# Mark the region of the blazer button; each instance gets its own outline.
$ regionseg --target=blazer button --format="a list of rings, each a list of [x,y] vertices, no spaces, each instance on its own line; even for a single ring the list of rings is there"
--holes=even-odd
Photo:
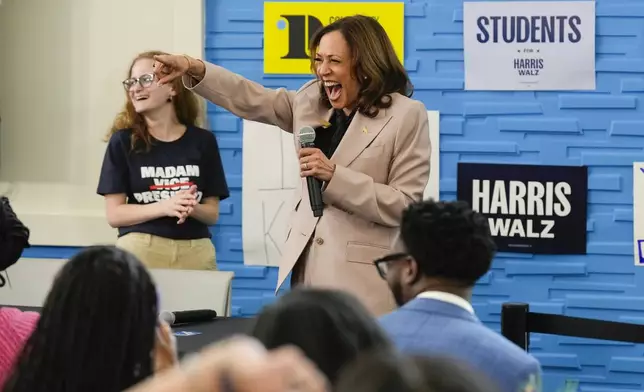
[[[317,239],[316,237],[316,242],[318,245],[322,245],[324,242],[324,240],[322,238],[318,237]]]

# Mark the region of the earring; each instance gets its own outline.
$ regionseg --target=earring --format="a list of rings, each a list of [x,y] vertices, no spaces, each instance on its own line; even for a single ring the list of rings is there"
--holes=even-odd
[[[167,102],[172,102],[172,96],[169,96],[167,100]]]

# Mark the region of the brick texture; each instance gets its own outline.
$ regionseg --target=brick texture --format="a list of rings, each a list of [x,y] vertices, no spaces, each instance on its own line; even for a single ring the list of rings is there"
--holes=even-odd
[[[632,162],[644,159],[644,124],[640,99],[644,98],[644,3],[625,0],[597,0],[597,90],[593,92],[463,92],[462,0],[431,0],[427,1],[406,1],[406,66],[416,87],[415,98],[422,100],[428,109],[441,111],[441,199],[456,198],[456,162],[589,165],[588,256],[548,256],[499,253],[491,270],[476,286],[473,302],[479,316],[489,327],[499,330],[501,303],[508,301],[528,301],[534,311],[644,324],[644,269],[638,269],[633,263]],[[579,380],[583,391],[632,391],[644,389],[644,345],[533,334],[530,348],[544,366],[544,391],[554,391],[568,380]],[[220,108],[209,105],[210,125],[218,138],[232,195],[222,206],[221,221],[212,229],[221,269],[236,271],[233,287],[233,309],[237,315],[252,315],[272,300],[277,271],[273,268],[243,266],[241,233],[241,208],[242,136],[241,121]],[[269,76],[262,73],[263,2],[258,0],[206,0],[206,58],[267,86],[297,89],[308,77]],[[27,253],[39,257],[61,257],[73,253],[73,249],[34,248]]]
[[[644,5],[631,1],[597,0],[597,92],[463,92],[464,77],[461,0],[406,1],[406,65],[416,88],[415,97],[423,101],[428,109],[441,111],[441,198],[456,198],[456,162],[493,162],[572,165],[589,165],[588,256],[540,256],[499,254],[491,272],[475,287],[474,304],[482,320],[492,328],[500,329],[500,305],[506,301],[527,301],[535,311],[640,323],[644,321],[644,271],[634,267],[632,251],[632,161],[644,159],[644,122],[641,118],[641,100],[644,89]],[[532,335],[532,351],[541,360],[546,374],[544,391],[554,391],[568,379],[578,379],[583,390],[610,391],[641,390],[644,386],[644,346],[552,336]],[[206,58],[267,86],[297,89],[308,77],[265,76],[262,71],[262,0],[208,0]],[[271,292],[276,278],[274,269],[242,266],[239,183],[237,179],[229,215],[218,225],[216,241],[221,265],[240,274],[234,283],[233,302],[239,314],[251,314],[272,298]],[[211,107],[212,126],[222,144],[232,146],[225,154],[227,173],[232,177],[241,174],[241,122],[219,108]]]

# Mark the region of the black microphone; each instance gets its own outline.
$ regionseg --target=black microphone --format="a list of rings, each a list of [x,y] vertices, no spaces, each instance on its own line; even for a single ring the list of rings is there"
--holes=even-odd
[[[213,310],[205,309],[197,309],[199,310],[175,311],[174,312],[168,311],[162,311],[159,316],[160,319],[166,322],[170,325],[175,325],[189,323],[193,323],[211,321],[217,317],[217,312]]]
[[[321,181],[311,176],[307,176],[307,180],[308,192],[312,211],[314,217],[319,217],[323,215],[323,210],[324,206],[322,200]],[[302,148],[308,148],[315,147],[314,141],[316,136],[315,130],[309,126],[302,127],[299,132],[299,140]]]

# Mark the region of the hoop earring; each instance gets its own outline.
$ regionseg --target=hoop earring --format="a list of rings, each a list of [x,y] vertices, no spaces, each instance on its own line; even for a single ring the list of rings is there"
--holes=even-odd
[[[169,96],[167,100],[167,102],[172,102],[172,96]]]

